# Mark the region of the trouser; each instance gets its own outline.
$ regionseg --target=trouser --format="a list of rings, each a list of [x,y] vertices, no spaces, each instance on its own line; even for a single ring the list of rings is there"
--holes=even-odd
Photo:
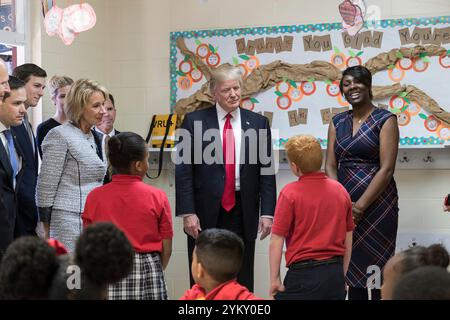
[[[369,300],[368,293],[368,289],[366,288],[361,288],[349,287],[348,290],[348,300]],[[371,289],[371,300],[381,300],[381,290],[379,289]]]
[[[297,262],[290,265],[283,283],[285,288],[285,292],[278,292],[275,296],[276,300],[345,300],[345,280],[343,270],[343,266],[342,257],[334,257],[326,260],[309,260]]]

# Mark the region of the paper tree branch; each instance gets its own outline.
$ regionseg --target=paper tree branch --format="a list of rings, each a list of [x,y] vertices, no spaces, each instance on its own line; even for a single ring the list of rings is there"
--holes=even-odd
[[[368,60],[364,65],[366,67],[374,74],[380,71],[386,70],[389,65],[393,65],[399,60],[398,53],[399,52],[406,58],[413,58],[420,57],[421,54],[426,54],[429,56],[439,56],[443,54],[447,51],[444,47],[433,45],[427,46],[418,46],[410,48],[405,48],[393,49],[386,53],[380,53],[375,57]]]
[[[262,65],[257,68],[243,81],[242,96],[243,100],[261,91],[273,87],[279,82],[286,78],[296,82],[308,81],[308,79],[313,78],[317,81],[323,81],[328,80],[333,81],[341,79],[342,71],[332,64],[324,61],[313,61],[308,64],[290,64],[277,60],[266,65]],[[178,100],[174,108],[175,113],[181,116],[192,111],[206,108],[212,105],[214,102],[213,98],[209,92],[209,80],[211,77],[211,70],[199,57],[188,49],[185,44],[183,37],[177,38],[177,46],[184,55],[189,55],[204,74],[208,81],[195,93],[189,97]],[[390,86],[373,86],[373,91],[374,99],[382,99],[393,95],[403,91],[406,91],[410,100],[417,101],[427,112],[431,113],[446,124],[450,125],[450,113],[441,108],[438,103],[421,90],[413,86],[403,86],[400,84],[395,84]],[[393,49],[386,53],[381,53],[367,61],[365,65],[373,74],[387,69],[389,65],[395,64],[398,59],[398,50],[406,58],[410,58],[417,57],[425,53],[429,56],[439,56],[446,52],[445,48],[433,45],[429,46],[417,46],[413,48],[407,48]]]

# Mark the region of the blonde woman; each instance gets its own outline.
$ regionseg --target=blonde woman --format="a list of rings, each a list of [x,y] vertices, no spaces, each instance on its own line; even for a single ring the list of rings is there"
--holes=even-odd
[[[96,187],[101,185],[106,171],[106,164],[97,155],[96,145],[91,128],[100,123],[105,112],[104,102],[108,96],[107,90],[94,81],[81,79],[74,83],[67,94],[64,109],[68,122],[50,130],[42,144],[43,158],[40,174],[38,179],[36,200],[40,215],[40,219],[44,224],[45,236],[59,240],[73,253],[75,247],[75,243],[82,230],[81,214],[83,210],[87,194]]]
[[[37,141],[39,152],[42,159],[42,151],[41,146],[44,139],[48,132],[52,129],[64,123],[68,120],[64,111],[64,106],[65,98],[70,88],[74,81],[70,77],[64,76],[55,76],[50,79],[49,84],[50,91],[51,95],[51,99],[55,105],[56,109],[54,116],[43,122],[37,127]]]

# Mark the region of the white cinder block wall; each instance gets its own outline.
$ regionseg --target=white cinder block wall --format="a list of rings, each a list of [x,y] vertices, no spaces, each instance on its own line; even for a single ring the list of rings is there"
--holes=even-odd
[[[98,20],[95,28],[78,36],[72,46],[66,47],[57,38],[49,38],[42,29],[42,65],[50,75],[62,74],[77,78],[86,77],[95,79],[106,85],[115,96],[118,110],[117,127],[121,130],[129,130],[145,135],[152,115],[169,112],[169,31],[217,28],[229,28],[249,26],[284,25],[341,21],[336,9],[341,0],[226,0],[89,0],[96,11]],[[450,233],[450,217],[441,212],[442,196],[450,191],[450,170],[423,170],[397,170],[396,175],[400,196],[400,230],[439,230]],[[404,17],[450,15],[450,0],[372,0],[365,3],[380,6],[382,19]],[[173,254],[166,275],[171,298],[178,298],[188,287],[188,269],[185,237],[180,219],[174,219],[175,236]],[[255,291],[259,296],[267,297],[268,287],[268,241],[258,242],[256,252]],[[166,170],[158,181],[151,182],[166,191],[174,210],[174,179],[172,171]],[[292,175],[284,170],[277,175],[278,190],[293,179]],[[46,94],[43,109],[43,121],[52,115],[55,110]],[[72,1],[60,0],[56,3],[62,7]]]

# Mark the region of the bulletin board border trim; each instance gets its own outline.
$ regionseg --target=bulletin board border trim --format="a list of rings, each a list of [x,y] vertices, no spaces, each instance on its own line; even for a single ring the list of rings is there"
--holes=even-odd
[[[319,32],[337,30],[342,30],[342,23],[321,23],[317,24],[309,24],[282,26],[250,27],[227,29],[208,29],[188,31],[182,31],[170,32],[170,108],[172,113],[176,103],[177,87],[177,67],[176,63],[177,51],[177,39],[181,37],[189,39],[194,38],[202,38],[235,36],[256,35],[268,35],[292,33],[304,33]],[[399,27],[424,26],[435,25],[443,23],[450,23],[450,16],[440,16],[436,17],[404,18],[379,20],[377,21],[368,21],[364,22],[364,27],[368,29],[375,29],[401,26]],[[405,137],[400,139],[400,146],[427,146],[432,145],[443,146],[446,141],[430,136],[428,137]],[[275,144],[276,147],[283,148],[288,139],[279,139]],[[327,143],[327,139],[319,139],[320,144],[325,148]]]

